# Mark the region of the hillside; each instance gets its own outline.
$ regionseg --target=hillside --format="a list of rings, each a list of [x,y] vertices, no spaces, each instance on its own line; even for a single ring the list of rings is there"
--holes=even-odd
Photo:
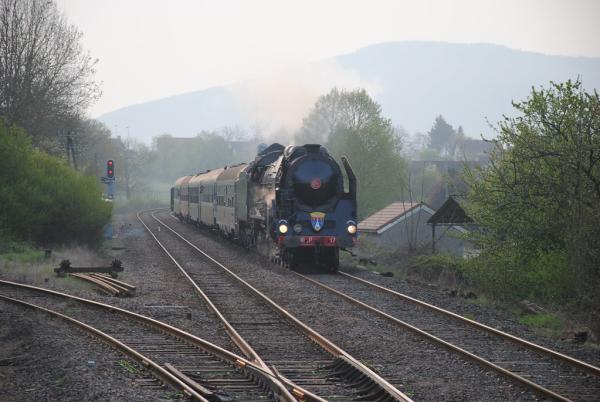
[[[377,88],[372,95],[382,106],[385,115],[412,132],[425,132],[430,128],[436,115],[441,114],[454,126],[462,125],[468,135],[475,137],[482,133],[488,138],[494,135],[486,120],[497,122],[503,114],[511,114],[511,100],[519,100],[527,96],[533,86],[546,85],[550,80],[559,81],[581,78],[586,89],[600,88],[600,58],[566,57],[526,52],[488,44],[458,44],[423,42],[397,42],[373,45],[333,59],[341,68],[358,76],[362,82],[375,83]],[[226,125],[248,126],[256,122],[239,111],[253,107],[242,103],[254,101],[251,96],[236,97],[233,87],[222,86],[184,94],[123,108],[98,117],[110,127],[135,127],[134,131],[140,140],[148,141],[154,136],[167,132],[177,136],[190,137],[204,129],[208,130],[217,129]],[[281,94],[281,102],[285,102],[285,94]]]

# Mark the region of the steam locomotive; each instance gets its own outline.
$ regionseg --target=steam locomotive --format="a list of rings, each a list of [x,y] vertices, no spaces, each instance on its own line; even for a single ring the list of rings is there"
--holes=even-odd
[[[276,142],[259,152],[252,162],[217,169],[177,179],[171,191],[171,211],[181,219],[211,228],[249,248],[257,248],[282,264],[294,269],[307,264],[324,271],[337,271],[339,264],[339,250],[353,247],[356,241],[357,224],[356,177],[347,159],[341,157],[348,183],[348,191],[344,190],[344,177],[339,165],[323,146],[316,144],[284,147]]]

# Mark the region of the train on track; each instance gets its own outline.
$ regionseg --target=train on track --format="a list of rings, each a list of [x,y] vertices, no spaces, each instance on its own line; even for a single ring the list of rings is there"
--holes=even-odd
[[[171,211],[181,219],[202,226],[208,227],[249,248],[256,248],[292,269],[309,264],[323,271],[337,271],[339,264],[339,251],[351,248],[356,243],[357,223],[356,177],[347,159],[341,158],[347,178],[347,191],[344,184],[344,176],[339,165],[323,146],[316,144],[286,147],[275,143],[259,152],[252,162],[229,166],[179,178],[171,189]]]

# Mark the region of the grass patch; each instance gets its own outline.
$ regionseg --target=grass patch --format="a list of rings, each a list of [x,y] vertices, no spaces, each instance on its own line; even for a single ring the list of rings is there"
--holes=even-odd
[[[466,304],[472,304],[482,306],[489,306],[492,304],[490,300],[487,296],[483,294],[479,294],[476,298],[470,299],[465,299]]]
[[[547,313],[541,314],[528,314],[524,315],[519,318],[519,322],[534,328],[547,329],[554,331],[561,331],[564,327],[564,321],[555,315]]]
[[[119,360],[117,363],[121,368],[128,372],[132,374],[136,374],[140,372],[141,371],[132,364],[132,363],[127,360]]]
[[[7,241],[0,248],[0,260],[13,262],[26,263],[38,262],[44,260],[44,251],[39,250],[27,244]]]
[[[170,393],[163,395],[163,398],[169,400],[173,400],[182,399],[184,398],[184,394],[180,392],[172,392],[174,393]]]

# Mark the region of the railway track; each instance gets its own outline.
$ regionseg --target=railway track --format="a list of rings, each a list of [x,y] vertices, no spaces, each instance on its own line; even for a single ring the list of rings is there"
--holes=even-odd
[[[493,338],[500,337],[499,331],[482,325],[454,314],[447,317],[450,321],[454,320],[463,326],[452,326],[444,321],[438,321],[430,315],[437,309],[431,306],[419,311],[416,306],[405,308],[409,311],[399,311],[398,316],[394,316],[393,311],[385,308],[387,304],[394,306],[400,302],[395,298],[408,299],[405,295],[393,295],[386,291],[388,300],[380,295],[370,294],[370,298],[380,299],[381,305],[350,291],[350,296],[358,300],[349,302],[347,306],[358,305],[361,300],[366,304],[374,304],[378,312],[372,311],[368,314],[375,315],[414,334],[448,350],[453,354],[460,353],[463,358],[476,362],[485,369],[492,370],[532,391],[543,398],[555,400],[600,400],[598,373],[598,367],[571,358],[510,335],[502,342],[493,343]],[[312,278],[328,280],[338,276],[325,274]],[[265,275],[248,275],[254,281]],[[363,282],[364,287],[376,288],[376,284],[370,285]],[[410,316],[423,321],[410,321]],[[269,287],[260,285],[266,292]],[[282,292],[274,292],[276,298]],[[470,348],[470,342],[478,348]],[[238,270],[238,274],[246,276],[243,272]],[[548,355],[540,358],[540,353]],[[369,293],[363,287],[362,292]],[[346,307],[340,310],[350,310]]]
[[[340,271],[337,275],[297,275],[309,282],[395,324],[480,364],[524,385],[545,398],[567,401],[600,401],[600,368],[469,319],[395,291]]]
[[[357,400],[380,401],[396,400],[407,401],[412,400],[366,366],[301,322],[226,267],[190,242],[150,211],[138,212],[139,220],[209,306],[223,321],[232,339],[251,361],[277,376],[307,390],[314,395],[330,400]]]
[[[296,401],[290,392],[300,392],[288,384],[282,385],[280,379],[247,360],[193,335],[151,318],[113,306],[59,292],[18,283],[0,280],[0,300],[43,312],[67,321],[124,353],[146,368],[152,375],[137,379],[140,386],[161,387],[166,384],[195,400],[215,402],[226,401]]]

